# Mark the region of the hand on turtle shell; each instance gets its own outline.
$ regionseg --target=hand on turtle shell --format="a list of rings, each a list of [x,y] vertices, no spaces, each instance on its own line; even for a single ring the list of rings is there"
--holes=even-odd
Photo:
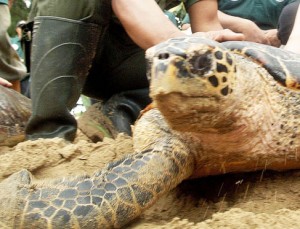
[[[280,47],[281,43],[277,35],[278,31],[277,29],[272,29],[268,30],[265,30],[264,32],[265,36],[269,43],[269,45],[276,47]]]
[[[219,42],[228,41],[232,41],[232,40],[236,41],[240,41],[245,40],[245,36],[244,35],[240,33],[236,33],[229,29],[222,29],[224,30],[214,31],[203,32],[199,32],[192,34],[195,36],[200,36],[208,38]]]
[[[7,87],[11,87],[12,85],[10,82],[0,77],[0,85]]]

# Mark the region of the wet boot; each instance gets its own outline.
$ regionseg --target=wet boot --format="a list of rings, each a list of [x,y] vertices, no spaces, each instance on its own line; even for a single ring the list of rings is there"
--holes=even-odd
[[[26,135],[27,139],[47,138],[60,137],[72,142],[75,138],[77,127],[77,123],[75,119],[69,112],[75,105],[79,97],[96,51],[97,44],[100,33],[100,28],[96,25],[72,20],[53,17],[36,17],[33,32],[33,37],[31,61],[31,84],[32,114],[26,129]]]
[[[146,106],[152,102],[149,96],[149,88],[144,89],[139,89],[127,91],[117,94],[113,96],[102,104],[101,109],[102,113],[109,118],[117,131],[125,133],[129,135],[132,135],[131,127],[134,123],[140,114],[140,111],[146,107]]]

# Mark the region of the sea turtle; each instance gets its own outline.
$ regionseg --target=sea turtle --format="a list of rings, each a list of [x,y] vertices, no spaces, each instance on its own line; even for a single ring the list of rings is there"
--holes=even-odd
[[[28,98],[13,90],[0,85],[0,142],[0,146],[12,146],[24,140],[25,136],[24,132],[25,126],[31,114],[31,102]]]
[[[15,228],[102,228],[121,227],[131,221],[156,202],[158,198],[176,186],[185,179],[235,172],[262,170],[283,170],[300,168],[298,153],[300,149],[300,101],[299,82],[300,56],[277,48],[246,42],[237,42],[219,43],[202,37],[188,36],[166,41],[148,50],[146,55],[149,65],[149,75],[151,79],[151,94],[154,108],[145,111],[134,127],[133,139],[135,152],[118,161],[108,164],[105,169],[96,172],[91,176],[72,177],[42,183],[33,181],[30,173],[24,170],[9,177],[0,186],[0,210],[6,209],[0,215],[0,225]]]

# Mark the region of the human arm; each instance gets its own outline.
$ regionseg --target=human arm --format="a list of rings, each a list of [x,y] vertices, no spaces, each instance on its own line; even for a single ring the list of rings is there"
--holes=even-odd
[[[230,40],[244,40],[244,35],[240,33],[236,33],[228,29],[223,29],[223,28],[219,20],[217,12],[218,12],[218,5],[216,0],[201,0],[191,5],[188,11],[190,18],[191,27],[193,32],[195,36],[199,35],[203,35],[203,32],[206,32],[205,36],[220,42]]]
[[[218,5],[216,0],[201,0],[191,5],[188,9],[192,31],[193,33],[198,32],[202,32],[213,31],[222,30],[223,28],[219,21],[217,13],[218,9]]]
[[[118,18],[128,34],[134,42],[142,48],[147,49],[152,46],[171,38],[180,36],[184,36],[186,35],[182,32],[167,18],[154,0],[112,0],[112,8],[115,14]],[[202,16],[195,16],[198,7],[202,6],[204,7],[203,11],[216,11],[217,5],[211,3],[217,3],[217,0],[201,0],[191,6],[193,17],[193,22],[195,31],[205,31],[216,30],[213,37],[218,41],[229,40],[242,40],[243,36],[240,34],[228,33],[228,31],[223,31],[221,24],[215,21],[215,16],[216,12],[207,15],[208,18],[202,20]],[[203,5],[199,5],[199,3],[209,3],[213,4],[209,6]],[[217,40],[220,36],[223,40]]]
[[[300,7],[299,5],[297,12],[293,28],[286,45],[285,44],[285,49],[291,51],[298,53],[300,53]]]
[[[115,14],[118,18],[122,24],[128,34],[134,42],[142,48],[146,49],[161,42],[173,37],[184,36],[185,34],[180,31],[163,13],[162,11],[154,0],[112,0],[112,7]]]
[[[264,44],[270,44],[270,40],[266,37],[266,33],[258,27],[255,23],[250,20],[239,17],[229,15],[224,13],[220,11],[218,11],[218,17],[222,26],[235,32],[244,34],[245,38],[245,40]]]

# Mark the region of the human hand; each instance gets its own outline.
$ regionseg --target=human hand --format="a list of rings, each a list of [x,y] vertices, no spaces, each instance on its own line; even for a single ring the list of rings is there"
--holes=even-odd
[[[181,30],[186,30],[191,28],[191,25],[188,23],[183,24],[181,26]]]
[[[0,77],[0,85],[7,87],[11,87],[12,85],[10,82]]]
[[[236,33],[228,29],[222,29],[224,30],[215,31],[203,32],[199,32],[192,34],[195,36],[203,36],[210,39],[220,42],[229,41],[240,41],[245,40],[245,36],[244,35],[240,33]]]
[[[281,43],[277,35],[278,31],[277,29],[269,29],[271,30],[266,30],[264,31],[265,35],[265,36],[268,40],[270,45],[277,47],[280,47]]]
[[[270,36],[274,34],[265,33],[265,31],[260,29],[255,23],[249,20],[245,19],[240,25],[238,29],[239,32],[243,33],[245,37],[245,41],[249,41],[264,44],[271,45],[271,41],[268,39],[267,35]]]

